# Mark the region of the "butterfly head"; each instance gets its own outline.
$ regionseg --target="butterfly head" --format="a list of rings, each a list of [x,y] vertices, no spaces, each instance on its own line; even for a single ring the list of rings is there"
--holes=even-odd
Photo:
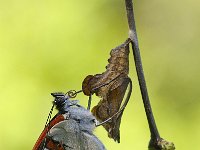
[[[65,104],[66,106],[67,101],[69,101],[68,95],[67,97],[64,93],[51,93],[51,95],[55,98],[53,102],[53,103],[56,107],[56,109],[61,110],[63,107],[64,109]]]

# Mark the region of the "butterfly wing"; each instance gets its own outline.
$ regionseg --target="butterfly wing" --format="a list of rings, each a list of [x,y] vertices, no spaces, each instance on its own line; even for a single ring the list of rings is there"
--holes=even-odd
[[[91,113],[87,111],[88,110],[82,108],[78,108],[76,109],[72,107],[69,112],[70,112],[70,117],[68,118],[65,117],[66,114],[59,115],[54,118],[50,123],[49,129],[44,130],[40,136],[33,149],[34,150],[86,150],[105,150],[104,146],[98,138],[91,132],[87,130],[83,130],[87,128],[87,124],[91,123],[89,122],[80,122],[82,121],[75,119],[81,117],[81,115],[85,115],[87,121],[87,118]],[[83,128],[83,124],[81,126],[81,123],[86,123],[84,126],[85,128]]]
[[[54,148],[59,146],[64,148],[64,150],[73,149],[79,150],[82,145],[84,144],[81,139],[81,133],[78,125],[76,121],[71,119],[69,120],[65,120],[58,123],[54,126],[53,126],[49,132],[48,131],[47,137],[51,143],[55,143],[50,145],[49,143],[46,144],[46,148],[50,149],[54,149]]]
[[[45,128],[41,134],[40,135],[33,148],[33,150],[41,150],[41,145],[43,145],[46,138],[47,134],[52,127],[56,124],[64,120],[65,119],[64,115],[59,114],[61,115],[56,115],[50,122],[48,126],[46,127]]]

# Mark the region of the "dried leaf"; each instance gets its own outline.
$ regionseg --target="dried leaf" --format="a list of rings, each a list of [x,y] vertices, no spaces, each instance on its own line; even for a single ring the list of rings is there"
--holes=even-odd
[[[98,105],[93,108],[92,112],[97,119],[102,122],[103,121],[111,117],[119,111],[124,96],[129,82],[130,82],[130,80],[128,76],[129,70],[129,40],[128,40],[124,42],[124,43],[117,47],[111,50],[110,54],[111,56],[108,60],[109,64],[106,67],[106,71],[101,74],[92,75],[88,75],[84,80],[82,86],[82,87],[84,94],[88,96],[94,94],[94,93],[101,98],[102,98],[98,104]],[[112,120],[104,124],[103,125],[106,130],[107,130],[108,134],[109,137],[114,139],[116,141],[120,142],[120,131],[119,131],[123,110],[121,113],[112,118]]]

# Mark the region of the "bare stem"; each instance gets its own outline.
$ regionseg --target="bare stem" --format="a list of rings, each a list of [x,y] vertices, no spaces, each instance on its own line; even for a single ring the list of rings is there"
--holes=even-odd
[[[139,82],[141,92],[144,106],[148,122],[151,134],[151,140],[153,140],[155,142],[161,139],[156,125],[152,110],[148,94],[145,78],[143,70],[142,64],[139,47],[138,42],[138,40],[136,30],[134,15],[133,6],[132,0],[125,0],[127,14],[129,29],[129,37],[131,40],[132,47],[135,64]]]

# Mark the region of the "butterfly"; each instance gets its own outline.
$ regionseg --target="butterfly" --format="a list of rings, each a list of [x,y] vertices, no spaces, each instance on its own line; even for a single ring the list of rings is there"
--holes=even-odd
[[[33,150],[89,150],[105,150],[105,148],[101,141],[93,134],[93,132],[96,126],[96,118],[92,115],[90,111],[79,105],[77,100],[70,100],[70,98],[74,96],[72,92],[67,94],[61,93],[51,93],[51,94],[54,98],[53,105],[48,118],[44,129],[40,135],[33,148]],[[51,115],[54,107],[58,110],[58,113],[50,120]]]

